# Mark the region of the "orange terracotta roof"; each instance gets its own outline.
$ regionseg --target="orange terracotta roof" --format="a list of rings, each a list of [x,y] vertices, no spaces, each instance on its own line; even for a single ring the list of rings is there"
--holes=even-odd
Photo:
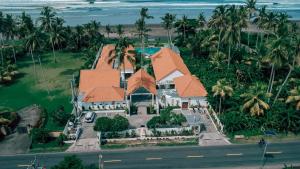
[[[109,70],[114,69],[111,67],[113,66],[104,61],[100,60],[99,61],[97,64],[96,70]]]
[[[155,79],[144,70],[142,69],[141,69],[134,74],[128,79],[127,92],[127,94],[131,94],[132,93],[138,89],[142,87],[149,91],[149,92],[153,94],[157,94],[156,88]]]
[[[97,87],[112,87],[110,86],[119,87],[120,85],[120,72],[117,70],[112,69],[110,70],[81,70],[80,72],[79,91],[85,93]]]
[[[101,55],[96,66],[96,69],[102,69],[104,63],[108,64],[112,69],[113,63],[114,62],[112,62],[109,63],[110,58],[114,55],[115,55],[115,45],[110,44],[105,46],[104,46],[102,50]],[[128,58],[126,56],[124,61],[125,65],[125,69],[134,69],[134,64],[130,62]],[[126,50],[126,52],[131,58],[132,56],[132,60],[135,60],[134,55],[134,54],[127,52],[134,49],[134,47],[130,45]],[[123,66],[121,65],[120,69],[123,70]],[[109,67],[106,65],[105,69],[107,69]]]
[[[135,50],[133,46],[131,44],[126,50],[126,55],[128,55],[128,57],[125,57],[124,61],[125,65],[125,69],[134,69],[134,66],[135,56],[132,52],[131,54],[130,51],[134,51]],[[129,62],[131,61],[127,58],[130,57],[132,58],[130,59],[134,62]],[[123,69],[123,63],[120,68],[122,71]]]
[[[116,87],[96,87],[86,94],[83,100],[85,102],[102,102],[119,101],[124,101],[124,91],[122,88]]]
[[[198,78],[195,76],[190,75],[186,75],[184,76],[178,77],[174,79],[175,87],[179,96],[182,97],[202,97],[207,96],[207,92],[205,88]]]
[[[115,46],[116,45],[108,44],[110,45],[105,45],[102,49],[100,57],[96,66],[96,69],[101,69],[101,64],[105,63],[104,62],[108,64],[112,67],[112,62],[110,63],[108,63],[111,56],[110,55],[115,53],[111,53],[114,52]]]
[[[168,75],[177,70],[178,71],[185,75],[190,73],[187,67],[184,63],[181,57],[176,53],[172,50],[168,48],[162,48],[162,49],[153,55],[152,54],[151,59],[155,76],[157,82],[158,81],[159,81],[166,77]]]

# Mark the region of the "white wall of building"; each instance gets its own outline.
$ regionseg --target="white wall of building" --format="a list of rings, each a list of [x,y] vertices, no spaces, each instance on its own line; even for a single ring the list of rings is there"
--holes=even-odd
[[[206,97],[196,97],[184,98],[178,97],[180,96],[176,97],[166,96],[165,99],[165,103],[160,99],[159,98],[159,103],[163,106],[177,106],[181,107],[183,102],[187,102],[189,107],[197,106],[201,105],[199,106],[207,106],[207,102]]]
[[[78,102],[78,108],[83,111],[84,110],[110,110],[121,109],[125,109],[127,106],[126,101],[117,101],[115,102],[92,102],[94,103],[90,102]]]
[[[173,72],[168,75],[164,78],[157,82],[157,84],[161,85],[164,84],[171,84],[175,83],[173,81],[173,79],[184,75],[184,74],[177,70]]]

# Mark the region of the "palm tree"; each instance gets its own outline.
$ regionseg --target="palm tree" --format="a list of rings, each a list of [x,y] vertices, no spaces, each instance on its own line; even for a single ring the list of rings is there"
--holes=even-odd
[[[123,70],[124,80],[124,94],[126,90],[125,77],[125,64],[124,64],[126,59],[130,62],[134,62],[132,55],[129,53],[132,51],[127,51],[127,49],[130,45],[127,38],[121,38],[117,43],[115,46],[115,53],[113,52],[110,53],[110,56],[108,62],[111,63],[113,62],[116,63],[116,64],[119,69],[122,65],[123,66]]]
[[[186,42],[186,31],[188,24],[188,19],[186,15],[183,15],[182,19],[181,19],[178,21],[179,25],[177,26],[182,28],[182,31],[183,41]]]
[[[251,113],[252,116],[256,115],[259,116],[264,114],[265,110],[268,110],[270,107],[265,101],[266,98],[270,97],[270,94],[264,92],[266,91],[262,90],[266,87],[265,86],[261,84],[256,84],[256,86],[252,86],[250,87],[248,92],[241,95],[242,98],[244,98],[244,102],[245,102],[242,107],[242,110],[247,112]]]
[[[228,24],[226,28],[225,35],[224,33],[223,41],[225,41],[228,45],[228,67],[229,69],[231,59],[231,55],[232,47],[235,47],[236,43],[240,43],[240,32],[241,28],[239,27],[240,25],[236,23],[239,23],[238,11],[236,8],[236,6],[232,5],[227,11],[227,15],[226,15],[228,20]]]
[[[41,15],[38,19],[39,22],[40,20],[40,25],[43,31],[47,32],[48,33],[50,32],[52,28],[52,24],[54,23],[55,19],[55,17],[56,13],[52,7],[50,7],[46,6],[45,8],[44,6],[40,14]]]
[[[253,16],[253,15],[256,11],[256,1],[258,0],[247,0],[246,3],[246,7],[248,15],[248,21],[250,24],[251,19]],[[248,32],[248,39],[247,44],[249,47],[250,39],[249,41],[250,37],[250,34],[248,30],[247,34]]]
[[[300,110],[300,86],[298,86],[294,87],[291,91],[290,89],[290,94],[287,99],[286,102],[287,103],[295,103],[296,105],[296,110]]]
[[[278,22],[276,14],[273,12],[270,12],[266,13],[266,16],[264,21],[264,25],[265,29],[269,31],[269,33],[267,33],[267,43],[269,40],[269,36],[270,32],[273,33],[275,32],[277,26],[277,22]]]
[[[121,37],[122,39],[122,36],[124,33],[123,27],[120,23],[118,26],[117,24],[117,31],[116,31],[120,39]]]
[[[60,45],[65,39],[65,34],[64,30],[62,26],[62,22],[61,24],[59,18],[52,26],[49,38],[50,43],[51,43],[53,54],[54,60],[53,60],[55,64],[57,62],[55,52],[55,46]]]
[[[289,71],[286,76],[285,79],[279,89],[273,102],[273,104],[275,104],[283,88],[286,84],[293,70],[294,70],[297,57],[299,57],[300,59],[300,37],[297,37],[297,31],[298,27],[295,27],[295,28],[290,31],[292,32],[289,32],[289,35],[291,35],[291,37],[287,37],[291,39],[289,46],[290,44],[289,52],[291,63],[288,63],[289,67]],[[293,52],[294,51],[296,52]]]
[[[2,48],[3,44],[3,40],[4,26],[4,19],[3,14],[0,10],[0,41],[1,49],[0,47],[1,62],[1,66],[4,66],[4,58]]]
[[[176,15],[174,14],[166,13],[164,17],[161,17],[162,21],[163,21],[162,23],[164,28],[167,30],[168,38],[169,45],[173,44],[172,43],[172,39],[171,30],[173,28],[176,17]]]
[[[266,10],[266,6],[263,6],[258,12],[259,14],[254,18],[253,23],[255,23],[259,29],[263,30],[265,27],[266,15],[267,17]],[[263,31],[260,31],[260,35],[261,39],[260,42],[260,46],[262,45],[263,37]],[[258,48],[258,39],[259,35],[257,32],[256,48]]]
[[[7,18],[4,18],[3,28],[4,26],[4,32],[3,32],[6,37],[6,39],[13,39],[15,35],[16,31],[16,25],[15,21],[12,16],[12,15],[7,14],[6,17]]]
[[[223,99],[227,96],[232,96],[233,92],[233,88],[229,85],[227,83],[225,80],[226,79],[220,79],[222,80],[218,80],[216,86],[215,84],[212,88],[213,95],[214,97],[218,96],[219,98],[219,113],[221,113],[221,103]]]
[[[105,26],[105,30],[107,34],[108,39],[111,32],[112,34],[112,30],[109,24]]]
[[[212,28],[217,30],[218,32],[218,40],[217,55],[219,55],[220,45],[221,41],[221,37],[222,33],[225,29],[225,27],[227,23],[226,10],[226,6],[222,6],[224,5],[216,7],[214,11],[213,10],[213,15],[210,20],[208,24],[208,26]]]
[[[29,32],[32,32],[34,28],[34,25],[30,15],[28,15],[24,12],[23,11],[20,17],[19,16],[18,27],[19,25],[18,34],[19,32],[19,37],[22,38],[27,37],[25,36],[31,33]]]
[[[145,43],[145,39],[147,35],[147,32],[151,31],[150,30],[150,29],[146,27],[146,19],[150,19],[154,17],[152,15],[151,17],[148,13],[148,8],[142,8],[140,12],[140,18],[135,22],[137,23],[135,23],[139,38],[141,39],[142,50],[141,55],[141,66],[143,66],[143,58],[142,58],[144,53]]]
[[[35,50],[41,46],[41,40],[42,34],[40,30],[36,29],[37,30],[34,30],[31,34],[26,37],[26,41],[25,45],[27,50],[30,52],[34,68],[34,73],[36,77],[37,75],[35,61],[34,56],[33,54]]]
[[[288,51],[286,45],[287,44],[286,39],[278,36],[276,36],[276,38],[272,43],[269,48],[270,50],[267,57],[269,57],[266,59],[268,59],[271,65],[271,71],[268,88],[267,92],[270,93],[272,93],[273,84],[275,76],[275,73],[276,69],[281,67],[285,64],[288,59]]]
[[[84,28],[82,26],[78,25],[75,27],[73,34],[72,32],[72,34],[74,41],[75,39],[76,45],[76,49],[79,50],[81,49],[83,40]]]
[[[197,19],[198,27],[200,30],[204,28],[206,24],[207,23],[203,12],[201,12],[198,17]]]

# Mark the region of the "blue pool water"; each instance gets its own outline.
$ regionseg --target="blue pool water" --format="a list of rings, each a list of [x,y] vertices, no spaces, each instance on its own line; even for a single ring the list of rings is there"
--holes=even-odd
[[[149,47],[144,49],[144,54],[148,55],[152,55],[159,51],[161,48],[157,47]],[[142,48],[136,48],[136,50],[138,53],[142,53]]]

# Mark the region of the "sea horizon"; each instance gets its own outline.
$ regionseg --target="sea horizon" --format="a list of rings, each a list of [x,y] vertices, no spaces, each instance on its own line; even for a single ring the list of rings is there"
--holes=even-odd
[[[196,18],[202,11],[208,20],[217,5],[245,5],[245,0],[118,0],[96,0],[96,3],[91,4],[85,0],[0,0],[0,11],[6,14],[12,14],[16,16],[20,15],[24,11],[32,16],[33,20],[39,17],[40,11],[43,6],[50,6],[56,9],[57,15],[63,17],[65,20],[67,25],[73,26],[87,23],[92,20],[100,21],[104,25],[108,24],[112,25],[123,24],[129,25],[134,24],[138,17],[140,8],[145,7],[149,8],[149,14],[155,17],[147,22],[150,24],[156,24],[161,23],[161,17],[168,12],[177,15],[178,18],[185,14],[190,18]],[[285,12],[291,16],[290,20],[300,20],[300,0],[257,0],[257,7],[259,8],[266,5],[269,10],[281,12]]]

